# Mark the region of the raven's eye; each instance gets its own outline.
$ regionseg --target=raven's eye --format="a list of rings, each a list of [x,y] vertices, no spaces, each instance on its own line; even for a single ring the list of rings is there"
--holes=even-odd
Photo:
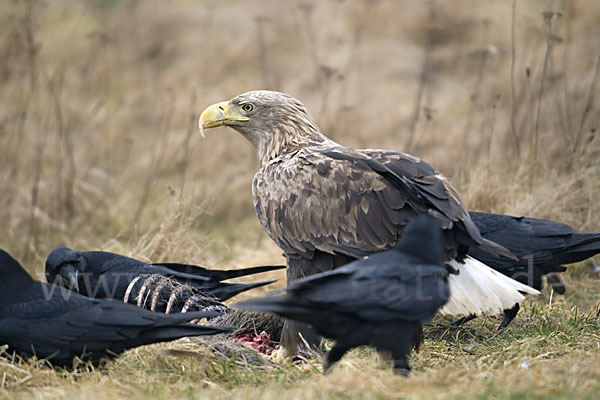
[[[241,109],[246,113],[251,113],[255,108],[253,104],[251,103],[245,103],[241,105]]]

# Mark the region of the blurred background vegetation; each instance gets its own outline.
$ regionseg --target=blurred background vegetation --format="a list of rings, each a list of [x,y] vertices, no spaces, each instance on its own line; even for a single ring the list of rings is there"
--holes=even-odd
[[[305,103],[325,133],[338,142],[353,147],[387,148],[412,153],[432,163],[454,182],[469,209],[551,218],[584,230],[600,230],[600,143],[597,132],[600,121],[600,3],[596,0],[425,0],[336,0],[314,1],[240,0],[115,1],[3,0],[0,15],[0,209],[3,225],[0,246],[25,262],[31,271],[41,271],[46,254],[55,246],[111,250],[147,259],[245,265],[283,261],[279,250],[266,237],[254,216],[250,185],[258,163],[253,147],[231,129],[211,130],[203,141],[197,131],[197,116],[206,106],[255,88],[287,92]]]

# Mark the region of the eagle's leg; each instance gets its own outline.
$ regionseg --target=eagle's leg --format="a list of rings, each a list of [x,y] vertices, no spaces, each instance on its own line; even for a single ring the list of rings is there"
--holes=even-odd
[[[503,321],[501,323],[498,328],[498,330],[501,330],[507,327],[510,323],[517,315],[518,312],[520,308],[518,302],[515,306],[509,309],[505,309],[504,312],[505,317]]]
[[[290,320],[286,320],[284,323],[281,339],[281,343],[286,352],[291,355],[294,354],[313,351],[319,349],[320,343],[322,338],[307,324]]]
[[[318,349],[322,339],[308,324],[286,319],[284,323],[281,338],[281,344],[287,354],[291,355],[299,353]],[[288,263],[287,272],[287,285],[289,286],[294,280],[320,272],[315,266],[311,260],[299,257],[287,256]]]
[[[327,354],[325,358],[323,366],[323,370],[324,374],[328,373],[333,365],[343,357],[343,356],[351,347],[338,342]]]
[[[466,316],[454,321],[449,325],[454,326],[460,326],[467,322],[471,321],[471,320],[476,318],[476,315],[472,314],[467,316]]]

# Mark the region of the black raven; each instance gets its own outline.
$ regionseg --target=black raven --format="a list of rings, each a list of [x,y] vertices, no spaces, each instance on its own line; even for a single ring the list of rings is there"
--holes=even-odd
[[[401,239],[392,249],[374,254],[333,270],[296,280],[286,289],[284,295],[253,299],[233,305],[239,309],[273,312],[290,319],[310,324],[315,331],[324,336],[335,340],[336,344],[327,355],[324,364],[325,372],[350,349],[362,345],[369,345],[384,353],[391,353],[395,372],[406,374],[410,370],[407,359],[411,348],[421,331],[422,324],[429,321],[449,297],[448,271],[444,265],[444,245],[439,221],[428,215],[420,215],[411,221]]]
[[[565,286],[559,274],[567,269],[562,265],[581,261],[600,253],[600,232],[578,232],[568,225],[551,221],[532,218],[476,212],[469,212],[471,218],[481,233],[482,237],[503,246],[516,256],[517,260],[507,258],[500,255],[487,248],[485,244],[473,246],[469,249],[468,254],[501,273],[538,290],[543,288],[542,276],[547,275],[548,284],[559,294],[565,294]],[[517,314],[519,307],[518,302],[513,308],[505,310],[505,317],[498,329],[506,327]],[[461,323],[473,318],[469,316],[456,322]]]
[[[64,247],[52,250],[46,260],[45,274],[48,282],[60,284],[88,297],[124,299],[133,286],[137,283],[136,294],[144,283],[136,278],[142,275],[159,275],[174,279],[195,289],[202,290],[205,294],[212,295],[220,301],[224,301],[244,291],[269,284],[276,281],[267,281],[247,284],[239,283],[226,283],[221,281],[228,279],[285,268],[283,265],[253,267],[235,270],[214,270],[192,265],[170,263],[150,264],[114,253],[98,251],[79,251]]]
[[[0,343],[8,345],[10,350],[26,357],[35,356],[46,359],[55,366],[72,366],[73,357],[77,357],[97,363],[103,358],[109,358],[130,348],[153,343],[169,341],[187,336],[209,335],[227,332],[232,328],[187,324],[189,320],[211,316],[211,313],[162,314],[150,312],[116,300],[92,299],[77,294],[58,286],[34,280],[8,252],[0,249]]]

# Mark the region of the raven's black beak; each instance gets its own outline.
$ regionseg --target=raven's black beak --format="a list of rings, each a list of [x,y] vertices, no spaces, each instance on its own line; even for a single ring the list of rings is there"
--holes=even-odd
[[[61,279],[63,286],[64,286],[78,293],[79,293],[78,276],[78,271],[72,264],[68,264],[60,268],[58,277]]]

